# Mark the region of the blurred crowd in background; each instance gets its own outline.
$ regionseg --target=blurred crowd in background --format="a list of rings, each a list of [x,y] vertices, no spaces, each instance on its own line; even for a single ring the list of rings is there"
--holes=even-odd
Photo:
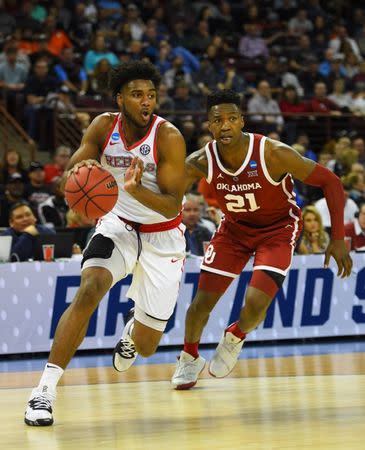
[[[44,137],[53,116],[48,112],[56,110],[71,117],[83,133],[93,117],[93,109],[113,110],[117,107],[108,89],[109,68],[123,61],[148,59],[158,67],[163,77],[159,92],[158,112],[177,126],[185,137],[189,154],[211,139],[206,123],[205,98],[214,89],[232,88],[241,95],[248,131],[262,133],[291,145],[301,154],[330,168],[342,179],[346,194],[345,219],[349,245],[354,249],[365,246],[365,7],[355,1],[286,0],[234,1],[143,0],[132,2],[121,0],[70,0],[36,1],[0,0],[0,79],[1,101],[43,152],[49,154],[49,163],[34,161],[24,166],[19,148],[1,148],[2,156],[0,176],[0,227],[12,227],[12,207],[19,202],[27,202],[36,222],[57,230],[69,227],[91,229],[94,223],[70,211],[59,188],[60,178],[75,148],[63,145],[52,148]],[[187,230],[187,249],[191,254],[202,255],[205,247],[219,222],[221,214],[207,183],[201,181],[188,196],[183,214]],[[297,200],[303,211],[305,227],[297,253],[323,253],[328,242],[330,229],[329,213],[320,190],[296,183]],[[313,131],[324,124],[331,117],[332,135],[321,141],[313,138]]]

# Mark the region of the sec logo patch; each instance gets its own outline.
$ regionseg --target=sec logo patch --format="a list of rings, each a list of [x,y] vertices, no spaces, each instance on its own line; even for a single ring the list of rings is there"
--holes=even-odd
[[[149,154],[151,150],[150,146],[146,144],[145,144],[140,147],[140,153],[145,156]]]

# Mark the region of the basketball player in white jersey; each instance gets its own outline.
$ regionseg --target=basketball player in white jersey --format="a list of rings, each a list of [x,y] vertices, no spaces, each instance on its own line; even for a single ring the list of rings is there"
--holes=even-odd
[[[99,220],[95,233],[83,254],[81,284],[72,303],[60,319],[48,360],[38,386],[32,391],[25,414],[25,423],[32,426],[47,426],[53,423],[52,406],[56,396],[56,386],[70,360],[85,337],[89,319],[108,290],[121,279],[132,273],[133,280],[127,295],[135,301],[134,316],[127,323],[113,356],[114,367],[121,372],[130,367],[138,353],[145,357],[154,353],[175,305],[185,257],[184,227],[181,223],[181,212],[185,183],[184,177],[185,143],[181,134],[172,124],[153,114],[157,101],[157,91],[161,76],[156,68],[148,62],[129,62],[113,70],[111,77],[111,88],[121,113],[105,113],[96,117],[84,135],[80,147],[71,159],[66,176],[84,165],[89,166],[101,164],[113,174],[119,185],[119,197],[114,209]]]

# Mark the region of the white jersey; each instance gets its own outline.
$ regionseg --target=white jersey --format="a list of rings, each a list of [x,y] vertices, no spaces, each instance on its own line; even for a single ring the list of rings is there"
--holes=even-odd
[[[118,200],[112,212],[120,217],[125,218],[131,221],[146,224],[166,222],[167,218],[139,202],[124,190],[124,176],[126,171],[131,164],[132,159],[137,156],[144,162],[144,171],[141,182],[147,188],[156,193],[161,193],[156,180],[157,160],[157,134],[159,126],[166,120],[158,116],[154,115],[150,126],[145,136],[137,142],[130,146],[127,145],[122,128],[121,120],[122,118],[120,112],[116,116],[110,131],[104,144],[101,159],[101,165],[113,174],[118,184],[119,192]]]

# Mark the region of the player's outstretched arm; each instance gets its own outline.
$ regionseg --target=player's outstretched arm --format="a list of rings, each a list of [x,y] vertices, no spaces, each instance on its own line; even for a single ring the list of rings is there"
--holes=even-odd
[[[204,148],[201,148],[188,156],[185,161],[185,192],[189,191],[193,183],[203,178],[208,176],[208,165],[206,153]]]
[[[294,149],[284,144],[270,141],[268,142],[269,150],[269,161],[270,173],[274,179],[278,180],[286,173],[291,173],[294,177],[307,184],[319,187],[323,190],[324,195],[326,199],[331,219],[331,240],[326,250],[324,266],[328,267],[329,262],[331,255],[335,260],[338,267],[338,276],[343,278],[351,274],[352,266],[352,260],[346,248],[344,240],[344,211],[345,199],[342,184],[339,178],[332,172],[328,169],[300,155]]]
[[[181,210],[182,200],[184,194],[185,180],[185,167],[184,163],[186,154],[186,149],[185,142],[179,130],[171,124],[167,122],[160,126],[157,139],[158,159],[156,175],[160,193],[155,192],[145,187],[142,182],[143,164],[141,160],[137,157],[132,161],[132,165],[127,171],[125,175],[125,182],[124,187],[126,191],[144,205],[156,211],[169,219],[177,216]]]

